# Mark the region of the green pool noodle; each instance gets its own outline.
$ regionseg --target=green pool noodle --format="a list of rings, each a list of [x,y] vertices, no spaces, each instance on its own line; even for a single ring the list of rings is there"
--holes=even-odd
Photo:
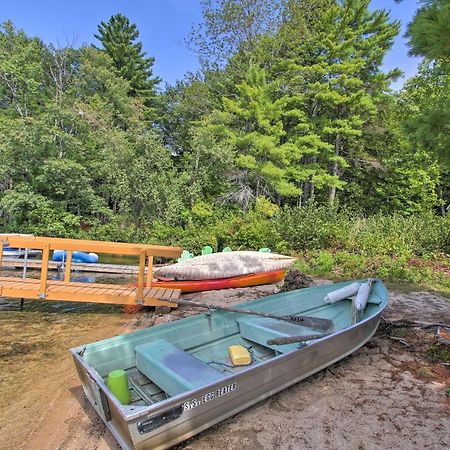
[[[115,396],[122,404],[126,405],[130,404],[131,400],[131,395],[129,390],[127,378],[126,374],[124,370],[119,369],[111,371],[108,375],[107,385],[110,390]]]

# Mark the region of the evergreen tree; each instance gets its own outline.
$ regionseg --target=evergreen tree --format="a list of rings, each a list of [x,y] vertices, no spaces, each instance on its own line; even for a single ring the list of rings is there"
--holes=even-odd
[[[399,23],[389,21],[388,13],[382,10],[368,11],[369,0],[287,0],[284,21],[277,38],[280,42],[278,62],[272,65],[272,72],[282,76],[286,100],[285,125],[288,139],[299,148],[303,156],[302,164],[309,168],[309,179],[303,184],[304,200],[314,197],[316,188],[329,187],[329,202],[334,203],[337,189],[343,188],[342,174],[360,150],[363,128],[376,113],[376,106],[388,90],[389,81],[399,74],[397,70],[385,75],[380,69],[384,55],[392,45],[394,36],[398,33]]]
[[[154,57],[147,57],[142,48],[142,43],[137,40],[139,36],[139,32],[135,24],[130,23],[129,19],[122,14],[118,14],[111,16],[108,22],[102,22],[98,27],[98,34],[93,35],[102,43],[105,52],[111,57],[117,69],[120,76],[129,81],[130,87],[129,95],[134,96],[138,96],[143,98],[146,106],[150,109],[149,113],[151,118],[155,117],[157,102],[156,86],[161,81],[160,78],[153,76],[153,71]]]
[[[421,0],[424,5],[417,12],[409,26],[406,36],[409,37],[410,54],[418,56],[423,56],[432,60],[450,59],[450,0]]]
[[[399,106],[402,112],[397,121],[403,126],[405,138],[409,144],[409,152],[418,155],[427,155],[422,160],[421,166],[426,170],[432,167],[436,167],[437,179],[435,186],[435,193],[439,198],[442,213],[450,202],[449,178],[450,173],[450,74],[447,65],[443,62],[433,62],[425,61],[419,67],[419,73],[407,81],[399,97]]]
[[[265,70],[255,66],[250,68],[244,81],[237,85],[235,95],[222,98],[222,110],[215,114],[216,131],[221,133],[235,149],[236,155],[235,163],[237,169],[234,175],[235,190],[229,197],[237,201],[246,208],[251,198],[266,195],[273,198],[280,202],[282,197],[296,196],[299,192],[298,188],[290,181],[290,174],[291,162],[296,158],[296,149],[290,144],[283,143],[284,130],[282,121],[283,107],[283,100],[276,100],[275,94],[277,89],[277,82],[267,82]]]
[[[420,113],[408,120],[407,125],[411,133],[420,144],[428,150],[432,150],[448,163],[450,159],[450,2],[446,0],[428,0],[423,7],[419,9],[408,29],[407,35],[412,54],[422,56],[426,59],[419,71],[419,75],[410,80],[407,89],[411,95],[415,95]],[[410,91],[413,85],[419,96]]]

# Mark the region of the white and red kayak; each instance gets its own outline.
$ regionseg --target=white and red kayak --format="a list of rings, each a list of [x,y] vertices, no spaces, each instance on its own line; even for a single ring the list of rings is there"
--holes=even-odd
[[[286,269],[294,263],[294,258],[280,254],[250,251],[233,251],[199,256],[171,265],[160,267],[154,270],[154,276],[161,279],[186,280],[209,280],[235,277],[243,275],[277,271]]]
[[[176,289],[180,289],[182,293],[198,292],[205,291],[226,289],[233,288],[242,288],[276,283],[280,282],[284,279],[286,272],[285,270],[278,270],[276,271],[264,272],[260,273],[243,275],[227,278],[196,280],[183,280],[177,281],[169,279],[153,281],[152,283],[152,287]]]

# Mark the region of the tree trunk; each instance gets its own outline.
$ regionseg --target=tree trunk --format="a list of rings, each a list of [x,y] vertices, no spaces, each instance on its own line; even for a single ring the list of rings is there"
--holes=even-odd
[[[445,216],[446,212],[445,203],[443,197],[443,193],[442,186],[440,185],[438,185],[437,189],[440,202],[440,207],[441,215],[444,216]]]
[[[315,186],[313,181],[306,181],[305,184],[303,195],[303,202],[306,204],[310,199],[313,200],[314,198],[315,190]],[[309,159],[308,164],[314,164],[317,162],[317,158],[318,157],[314,156]]]
[[[339,156],[340,154],[342,143],[341,135],[339,133],[336,135],[335,144],[335,156]],[[331,186],[329,190],[329,202],[330,206],[333,206],[336,198],[336,188],[335,186]],[[337,161],[334,161],[332,165],[331,171],[331,175],[335,176],[335,177],[339,175],[339,166]]]
[[[301,182],[300,185],[301,194],[298,196],[297,201],[297,206],[300,207],[302,206],[302,202],[305,186],[303,182]]]

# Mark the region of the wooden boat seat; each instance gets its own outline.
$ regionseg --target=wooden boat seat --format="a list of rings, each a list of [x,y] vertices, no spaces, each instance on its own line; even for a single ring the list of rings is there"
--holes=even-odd
[[[245,318],[237,319],[242,337],[258,344],[272,349],[282,353],[286,353],[298,348],[298,343],[281,345],[268,345],[267,340],[276,338],[306,335],[310,335],[312,331],[311,328],[291,323],[285,321],[268,318],[251,317],[253,318]]]
[[[136,346],[136,368],[172,397],[190,390],[197,389],[225,378],[224,374],[213,368],[186,352],[180,349],[164,339],[160,339],[152,342]]]

